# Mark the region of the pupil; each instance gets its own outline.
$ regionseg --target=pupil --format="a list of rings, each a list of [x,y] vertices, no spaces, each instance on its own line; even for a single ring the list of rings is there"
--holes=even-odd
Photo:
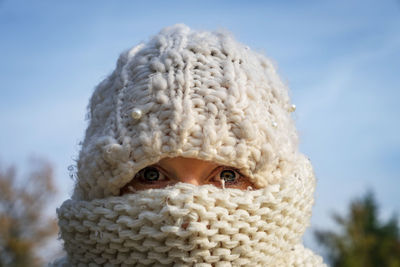
[[[150,181],[155,181],[159,179],[159,173],[157,169],[153,168],[147,168],[144,172],[144,179]]]
[[[234,171],[230,170],[225,170],[220,173],[220,177],[223,181],[224,180],[228,182],[232,182],[235,181],[236,176]]]

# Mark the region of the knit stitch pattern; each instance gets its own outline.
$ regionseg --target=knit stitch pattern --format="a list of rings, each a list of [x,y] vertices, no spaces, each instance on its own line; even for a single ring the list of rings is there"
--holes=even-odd
[[[78,180],[73,198],[86,200],[118,195],[120,190],[141,168],[157,162],[164,157],[182,156],[207,160],[239,168],[245,174],[259,187],[266,186],[294,173],[290,166],[297,160],[297,137],[295,127],[290,115],[290,104],[287,89],[280,80],[270,60],[238,43],[227,33],[196,32],[183,25],[177,25],[163,30],[146,44],[141,44],[122,54],[118,61],[116,70],[96,88],[89,105],[90,122],[78,161]],[[139,109],[142,113],[141,119],[133,119],[131,115],[133,109]]]
[[[164,29],[149,41],[136,46],[122,54],[113,73],[97,86],[89,104],[89,123],[78,159],[77,180],[72,198],[66,201],[58,210],[60,233],[68,257],[55,262],[53,266],[324,266],[321,258],[302,246],[301,238],[310,220],[315,182],[312,167],[308,159],[298,151],[297,134],[291,115],[291,105],[286,86],[282,83],[271,61],[234,40],[229,33],[193,31],[184,25],[176,25]],[[120,196],[120,190],[131,181],[138,171],[164,158],[177,156],[200,159],[238,168],[254,185],[253,190],[220,189],[210,185],[198,186],[179,184],[163,189],[150,189]]]
[[[283,263],[279,266],[300,266],[305,259],[304,255],[290,256],[299,250],[305,252],[301,247],[296,246],[299,242],[311,213],[312,197],[305,192],[311,188],[303,188],[299,182],[296,187],[285,184],[273,186],[257,190],[221,189],[211,185],[199,186],[181,183],[168,188],[148,190],[122,196],[88,201],[67,200],[58,211],[61,236],[66,243],[66,247],[71,265],[94,266],[115,265],[124,266],[274,266],[278,263]],[[306,259],[322,264],[321,259],[311,254]]]

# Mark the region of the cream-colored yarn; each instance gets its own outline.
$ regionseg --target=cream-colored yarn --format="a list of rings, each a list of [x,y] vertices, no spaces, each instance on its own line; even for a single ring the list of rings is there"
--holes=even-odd
[[[115,71],[97,87],[90,101],[90,122],[78,161],[78,181],[73,198],[86,200],[118,195],[121,187],[130,181],[138,170],[165,157],[177,156],[194,157],[240,168],[260,187],[279,181],[283,177],[293,174],[292,163],[298,159],[296,131],[289,111],[291,107],[286,88],[279,79],[272,64],[269,60],[238,43],[229,35],[222,33],[196,32],[183,25],[178,25],[164,29],[146,44],[139,45],[121,55]],[[132,112],[140,110],[142,114],[139,119],[132,118]]]
[[[322,264],[321,258],[311,255],[295,254],[299,251],[304,252],[303,248],[297,246],[303,233],[311,211],[311,196],[306,193],[312,188],[302,188],[302,183],[298,181],[293,185],[285,184],[270,186],[263,189],[247,191],[235,189],[219,189],[212,185],[198,186],[181,183],[165,189],[148,190],[118,197],[89,201],[80,201],[72,200],[66,201],[58,212],[62,238],[66,243],[65,247],[70,257],[70,263],[74,265],[80,264],[98,266],[106,264],[126,266],[130,265],[141,266],[257,266],[301,266],[306,260],[318,264]]]
[[[280,80],[271,62],[263,56],[238,43],[227,33],[196,32],[183,25],[176,25],[164,29],[147,43],[139,45],[121,55],[115,71],[97,87],[90,101],[89,109],[90,121],[78,160],[77,183],[71,200],[67,200],[58,210],[60,232],[68,256],[53,264],[56,266],[323,266],[322,259],[301,245],[301,238],[310,219],[315,180],[310,162],[298,151],[296,130],[289,113],[294,110],[289,99],[287,89]],[[139,170],[164,158],[177,156],[203,159],[238,168],[251,179],[258,190],[219,189],[210,185],[196,187],[188,184],[179,184],[163,189],[145,190],[119,197],[120,189],[130,181]]]

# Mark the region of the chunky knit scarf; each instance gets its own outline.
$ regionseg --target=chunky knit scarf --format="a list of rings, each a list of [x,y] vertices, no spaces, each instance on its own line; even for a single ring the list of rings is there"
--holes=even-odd
[[[257,190],[219,189],[211,185],[197,187],[193,185],[181,183],[165,189],[156,189],[143,191],[118,197],[88,201],[67,200],[58,211],[62,238],[65,242],[65,248],[69,256],[68,261],[71,265],[94,266],[114,265],[129,266],[272,266],[313,266],[322,265],[322,259],[301,246],[299,242],[308,220],[304,215],[310,213],[312,199],[305,193],[306,189],[298,181],[298,186],[294,187],[286,184],[276,185]]]
[[[56,262],[55,266],[308,266],[323,266],[322,259],[301,245],[301,238],[309,222],[313,200],[315,180],[310,162],[298,151],[297,136],[291,113],[296,107],[290,103],[287,89],[279,78],[271,61],[234,40],[232,36],[223,32],[196,32],[183,25],[176,25],[164,29],[148,42],[134,47],[121,55],[114,72],[96,87],[89,105],[89,123],[79,156],[76,186],[72,197],[58,209],[60,232],[68,256]],[[219,189],[210,185],[197,187],[186,184],[179,184],[164,189],[148,190],[120,196],[120,191],[139,170],[164,158],[177,156],[200,159],[238,168],[255,186],[256,190]]]

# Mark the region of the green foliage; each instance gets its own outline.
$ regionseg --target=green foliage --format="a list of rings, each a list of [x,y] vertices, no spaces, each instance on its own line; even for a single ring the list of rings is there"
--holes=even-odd
[[[381,222],[378,217],[378,207],[373,194],[369,191],[363,198],[353,201],[350,205],[350,209],[346,218],[337,214],[333,214],[333,218],[340,228],[339,232],[316,230],[315,235],[318,242],[326,248],[328,258],[332,266],[336,267],[373,267],[377,266],[400,267],[400,238],[398,222],[396,216],[394,216],[386,222]]]
[[[11,167],[4,170],[0,168],[0,267],[7,266],[19,267],[20,266],[40,266],[42,263],[35,253],[35,250],[39,247],[57,232],[57,226],[54,219],[50,219],[44,214],[45,208],[55,195],[56,191],[53,185],[53,171],[49,164],[39,160],[33,160],[34,167],[26,179],[20,179],[16,174],[15,168]]]

